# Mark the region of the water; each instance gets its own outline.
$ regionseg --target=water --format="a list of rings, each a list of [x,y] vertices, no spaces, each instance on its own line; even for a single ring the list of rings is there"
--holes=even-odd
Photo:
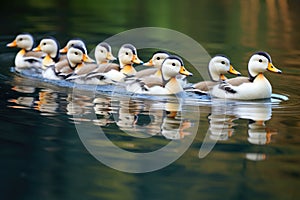
[[[299,73],[299,8],[300,4],[296,1],[279,0],[251,1],[189,1],[146,1],[142,4],[136,0],[116,3],[92,1],[68,1],[63,4],[59,1],[47,1],[3,2],[1,9],[0,72],[1,104],[0,120],[1,165],[1,199],[169,199],[299,199],[300,174],[299,165],[300,142],[299,131],[299,94],[298,89]],[[101,88],[105,91],[93,93],[93,90],[84,90],[77,93],[69,85],[59,84],[19,76],[10,71],[17,50],[5,48],[5,45],[13,39],[18,32],[31,32],[37,41],[47,35],[55,36],[64,45],[69,38],[80,37],[85,40],[89,50],[93,49],[97,43],[117,33],[133,28],[146,26],[155,26],[173,29],[188,35],[203,45],[210,55],[221,53],[229,56],[235,68],[247,75],[246,63],[252,53],[258,50],[268,51],[272,57],[274,65],[283,71],[281,75],[265,73],[273,86],[273,93],[289,99],[256,102],[212,101],[191,95],[186,97],[182,103],[178,98],[131,96],[118,91],[111,94],[111,87]],[[114,144],[130,152],[140,153],[154,151],[174,141],[179,145],[192,138],[192,144],[182,156],[169,166],[154,172],[138,174],[125,173],[110,168],[96,160],[88,151],[80,139],[76,129],[78,125],[84,125],[90,129],[100,127]],[[105,147],[106,143],[94,140],[87,144],[96,147]],[[151,53],[141,51],[140,58],[145,61],[149,59]],[[216,143],[210,152],[208,146],[201,147],[205,142]],[[197,76],[188,80],[194,82],[198,80]],[[124,161],[132,161],[130,157],[124,157]],[[107,150],[104,155],[111,156]],[[194,136],[193,129],[197,130]]]

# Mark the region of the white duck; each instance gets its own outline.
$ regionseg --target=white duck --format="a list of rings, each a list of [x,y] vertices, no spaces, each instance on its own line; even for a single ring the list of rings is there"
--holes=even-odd
[[[222,98],[234,99],[243,100],[248,100],[263,99],[270,98],[272,93],[272,87],[270,83],[263,74],[263,72],[267,71],[278,73],[282,73],[281,70],[277,69],[272,63],[271,57],[268,53],[264,52],[257,52],[252,55],[248,63],[248,69],[249,77],[239,78],[233,79],[231,83],[225,81],[213,87],[211,91],[211,95],[215,97]]]
[[[13,42],[10,43],[5,46],[10,47],[17,47],[22,49],[17,53],[17,54],[15,58],[15,63],[16,71],[20,72],[24,69],[31,69],[39,71],[41,69],[42,63],[42,58],[44,55],[44,53],[38,52],[33,52],[32,50],[34,42],[33,36],[27,33],[25,33],[17,35]]]
[[[210,61],[208,65],[208,70],[211,80],[212,81],[202,81],[194,84],[190,87],[185,88],[185,91],[189,91],[197,93],[204,94],[208,93],[209,90],[220,82],[225,80],[230,83],[232,79],[227,79],[225,75],[226,74],[228,73],[236,75],[241,75],[238,71],[237,72],[231,64],[230,61],[226,56],[222,55],[215,55]]]
[[[137,82],[128,84],[126,88],[129,92],[144,94],[155,95],[168,95],[175,94],[179,93],[183,91],[183,89],[180,83],[176,77],[178,74],[182,74],[187,76],[191,76],[192,74],[185,69],[182,59],[177,56],[169,56],[163,61],[161,69],[162,73],[162,77],[163,83],[158,85],[152,85],[150,86],[146,84],[142,83],[138,81]]]

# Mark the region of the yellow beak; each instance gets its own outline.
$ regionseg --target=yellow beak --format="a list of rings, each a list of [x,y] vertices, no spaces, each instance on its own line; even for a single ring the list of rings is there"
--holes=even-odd
[[[94,60],[87,55],[85,54],[83,54],[83,61],[86,62],[90,63],[95,62]]]
[[[68,49],[66,45],[64,48],[60,49],[60,51],[58,52],[63,53],[67,53]]]
[[[116,57],[113,56],[111,52],[107,52],[107,56],[106,59],[109,60],[116,60]]]
[[[194,75],[190,72],[186,70],[184,66],[181,66],[180,69],[179,73],[183,75],[190,76]]]
[[[267,70],[271,72],[278,73],[282,73],[282,71],[276,68],[273,64],[269,62],[268,65],[268,66]]]
[[[153,65],[153,60],[151,58],[150,60],[142,65],[147,66],[153,66],[154,64]]]
[[[132,60],[133,63],[137,64],[141,64],[144,62],[138,58],[137,55],[133,55]]]
[[[41,51],[41,48],[39,44],[37,47],[32,50],[36,52]]]
[[[228,72],[235,75],[239,75],[240,77],[241,73],[234,69],[235,68],[231,65],[230,64],[230,68]]]
[[[17,41],[15,39],[14,41],[6,45],[8,47],[16,47],[17,45]]]

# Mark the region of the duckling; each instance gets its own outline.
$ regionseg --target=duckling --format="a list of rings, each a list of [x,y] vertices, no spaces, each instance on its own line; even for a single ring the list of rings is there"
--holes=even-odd
[[[10,47],[17,47],[22,49],[17,53],[17,54],[15,58],[15,67],[16,71],[20,72],[24,69],[31,69],[35,71],[40,71],[42,64],[42,57],[46,55],[45,54],[41,52],[33,52],[32,50],[34,42],[34,40],[31,34],[27,33],[25,33],[17,35],[13,42],[10,43],[5,46]]]
[[[133,64],[142,64],[143,62],[138,57],[136,48],[131,44],[126,44],[122,45],[118,53],[118,59],[120,64],[118,68],[114,63],[108,63],[103,66],[98,68],[96,71],[92,72],[86,76],[86,79],[89,84],[111,84],[119,82],[123,82],[125,77],[136,74],[136,70],[134,69]]]
[[[210,89],[216,85],[221,81],[225,81],[225,80],[230,83],[232,81],[231,79],[227,79],[225,75],[224,74],[228,73],[240,76],[240,72],[236,71],[232,65],[231,64],[229,58],[223,55],[215,55],[210,61],[208,65],[208,70],[211,80],[212,81],[203,81],[196,83],[189,87],[186,87],[185,90],[186,91],[194,92],[200,94],[207,94]]]
[[[59,62],[54,65],[54,67],[51,67],[47,68],[43,74],[43,77],[49,79],[59,80],[66,79],[71,76],[75,73],[78,73],[79,70],[89,63],[94,63],[94,60],[89,57],[85,53],[85,49],[81,46],[77,46],[75,45],[69,49],[67,53],[67,59]],[[57,67],[61,69],[61,71],[56,71]]]
[[[268,70],[268,71],[276,73],[282,73],[282,71],[276,68],[272,63],[271,56],[266,52],[255,52],[250,58],[248,64],[248,71],[249,77],[241,79],[232,79],[231,83],[227,82],[223,82],[218,85],[214,86],[211,91],[211,95],[215,97],[221,98],[225,98],[241,100],[246,100],[265,99],[270,98],[272,93],[272,87],[270,83],[262,73]]]
[[[38,46],[32,50],[37,52],[41,51],[45,53],[46,53],[46,55],[43,60],[42,63],[42,67],[44,70],[51,66],[56,65],[54,64],[64,59],[62,59],[60,58],[59,47],[60,49],[58,41],[53,37],[49,36],[41,40]]]
[[[145,84],[141,84],[141,82],[137,82],[129,84],[126,86],[127,91],[136,93],[154,95],[166,95],[175,94],[179,93],[183,91],[183,89],[178,80],[176,77],[178,74],[182,74],[187,76],[191,76],[193,74],[191,73],[185,69],[182,59],[177,56],[172,55],[172,56],[167,57],[162,64],[161,68],[163,84],[161,85],[157,85],[149,86]]]

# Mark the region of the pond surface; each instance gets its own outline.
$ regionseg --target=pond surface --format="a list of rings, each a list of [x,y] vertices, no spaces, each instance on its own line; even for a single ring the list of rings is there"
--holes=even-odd
[[[245,1],[231,0],[209,1],[142,1],[127,1],[116,3],[109,1],[44,1],[33,0],[20,2],[14,1],[3,2],[1,8],[0,72],[1,104],[0,120],[1,170],[0,193],[1,199],[178,199],[299,199],[300,174],[299,81],[300,40],[299,3],[295,1],[281,0],[262,0]],[[32,32],[37,42],[45,36],[52,35],[60,41],[62,46],[71,38],[80,37],[85,41],[90,52],[100,42],[111,36],[130,29],[149,26],[173,29],[191,37],[204,47],[211,56],[221,53],[229,56],[236,69],[246,75],[248,59],[254,51],[263,50],[270,53],[274,65],[283,71],[282,75],[265,73],[272,84],[274,94],[289,100],[272,99],[264,101],[245,102],[212,100],[189,94],[179,98],[159,97],[131,96],[111,87],[102,87],[101,91],[87,90],[75,90],[69,86],[21,76],[11,71],[17,50],[6,48],[6,44],[12,41],[18,32]],[[129,169],[135,167],[134,158],[127,156],[112,154],[104,141],[100,139],[101,131],[117,146],[129,152],[136,153],[153,152],[173,142],[179,147],[191,141],[190,145],[180,158],[164,168],[148,173],[125,173],[104,165],[95,158],[86,147],[99,148],[104,152],[98,154],[117,160],[121,157],[124,165],[118,165],[117,169]],[[100,130],[92,139],[82,142],[83,137],[95,129]],[[151,57],[152,53],[140,51],[140,58],[145,61]],[[195,82],[202,79],[198,75],[187,80]],[[159,156],[162,162],[169,159],[168,155]],[[177,152],[177,148],[169,150]],[[193,67],[187,64],[188,69]]]

